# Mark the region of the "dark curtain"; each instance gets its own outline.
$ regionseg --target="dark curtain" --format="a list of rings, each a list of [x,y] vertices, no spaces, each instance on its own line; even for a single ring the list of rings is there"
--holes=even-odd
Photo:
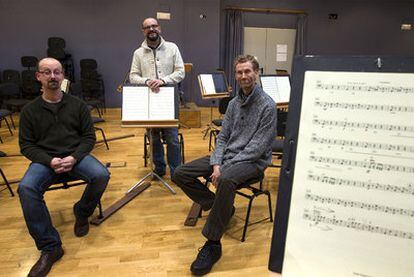
[[[241,11],[233,10],[227,10],[226,13],[225,38],[224,66],[224,69],[227,76],[229,85],[233,87],[233,96],[237,88],[236,84],[233,66],[233,62],[235,57],[243,53],[243,40],[244,42],[243,33],[243,14]]]
[[[299,14],[297,18],[296,27],[296,40],[295,51],[295,55],[303,55],[306,53],[305,38],[306,25],[307,17],[305,14]]]

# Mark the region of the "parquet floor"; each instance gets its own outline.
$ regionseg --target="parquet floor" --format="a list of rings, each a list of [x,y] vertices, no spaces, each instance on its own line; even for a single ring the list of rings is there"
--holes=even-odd
[[[82,238],[75,237],[73,233],[74,216],[72,212],[72,206],[80,197],[84,187],[46,192],[45,197],[52,219],[62,238],[65,255],[53,268],[49,276],[190,276],[189,266],[197,254],[197,250],[205,241],[200,231],[207,217],[203,216],[195,227],[187,227],[182,224],[192,203],[177,186],[175,186],[167,176],[166,180],[178,193],[174,196],[157,181],[149,188],[99,226],[91,226],[89,235]],[[247,199],[236,196],[236,212],[223,239],[223,256],[213,269],[211,276],[277,276],[267,270],[273,224],[268,221],[250,226],[244,243],[240,242],[244,218],[247,208]],[[102,143],[96,145],[93,154],[103,162],[111,162],[114,166],[126,164],[122,167],[110,167],[111,179],[102,201],[104,208],[122,197],[128,189],[149,171],[143,165],[143,139],[144,129],[136,128],[120,128],[120,109],[108,109],[104,116],[106,123],[100,123],[108,138],[131,134],[135,136],[109,142],[109,152]],[[30,268],[38,258],[39,254],[26,228],[20,206],[18,196],[11,197],[7,190],[1,190],[0,198],[0,276],[26,276]],[[18,142],[18,131],[11,137],[3,123],[0,129],[0,134],[4,141],[0,149],[9,155],[0,159],[0,165],[10,181],[20,180],[29,163],[24,157],[19,155]],[[184,136],[185,144],[185,157],[187,161],[208,154],[208,139],[203,140],[202,133],[203,128],[180,129]],[[271,191],[274,211],[278,180],[279,169],[269,168],[266,172],[264,186]],[[260,197],[255,200],[251,216],[252,221],[267,216],[266,197]],[[202,127],[210,121],[210,108],[202,108]],[[17,187],[16,183],[11,185],[16,193]],[[14,120],[18,124],[18,116]]]

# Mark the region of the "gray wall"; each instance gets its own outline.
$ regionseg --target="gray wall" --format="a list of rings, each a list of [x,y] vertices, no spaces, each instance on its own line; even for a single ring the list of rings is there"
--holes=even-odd
[[[399,29],[403,19],[414,24],[414,1],[393,0],[345,0],[279,0],[275,1],[215,0],[155,0],[151,1],[133,0],[31,0],[0,0],[0,71],[7,69],[23,69],[20,64],[20,57],[25,55],[46,56],[47,38],[53,36],[63,37],[66,41],[66,51],[72,54],[76,67],[76,75],[79,80],[79,60],[83,58],[95,58],[105,81],[108,106],[119,107],[121,102],[121,95],[115,91],[130,66],[133,51],[139,46],[143,39],[140,29],[140,24],[145,17],[155,16],[156,11],[170,11],[173,18],[169,21],[161,21],[164,38],[177,43],[181,50],[184,60],[194,64],[193,72],[187,75],[184,85],[187,100],[207,105],[210,103],[200,100],[196,76],[199,72],[211,72],[220,66],[222,43],[224,35],[224,6],[231,5],[245,7],[280,8],[305,10],[309,13],[306,38],[307,54],[355,54],[360,55],[375,54],[414,55],[414,31],[402,33]],[[246,17],[246,26],[267,27],[288,27],[294,24],[292,17],[267,14],[248,13]],[[338,13],[339,17],[337,21],[328,20],[328,13]],[[206,14],[206,19],[200,19],[200,14]]]

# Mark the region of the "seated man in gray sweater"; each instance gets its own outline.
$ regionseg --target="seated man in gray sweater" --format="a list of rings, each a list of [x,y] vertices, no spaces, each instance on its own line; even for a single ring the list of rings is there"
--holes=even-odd
[[[271,145],[276,135],[276,103],[256,84],[259,68],[257,60],[251,55],[237,57],[234,62],[235,74],[240,89],[236,97],[231,100],[225,115],[221,131],[218,136],[215,150],[211,156],[204,157],[183,165],[176,169],[172,180],[195,202],[201,205],[204,211],[210,211],[202,233],[207,239],[191,266],[191,272],[196,275],[203,275],[208,273],[221,256],[221,245],[220,240],[224,233],[226,227],[235,211],[233,205],[236,191],[247,181],[260,176],[271,162]],[[210,177],[216,189],[216,194],[209,190],[197,177]]]

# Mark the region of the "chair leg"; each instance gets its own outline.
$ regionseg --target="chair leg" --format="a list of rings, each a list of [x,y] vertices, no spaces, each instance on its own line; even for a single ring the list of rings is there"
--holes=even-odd
[[[14,197],[14,194],[8,181],[2,170],[0,168],[0,173],[5,183],[5,184],[10,192],[12,197]]]
[[[103,214],[101,200],[99,200],[98,205],[99,213],[98,218],[101,219],[103,218]]]
[[[181,134],[179,134],[179,141],[181,152],[181,156],[182,164],[186,163],[185,162],[184,142],[183,135]]]
[[[105,135],[103,129],[98,127],[93,127],[96,129],[94,130],[99,130],[101,132],[103,139],[104,142],[106,146],[107,150],[109,150],[109,146]]]
[[[270,192],[266,190],[265,192],[264,190],[264,194],[266,194],[268,198],[268,202],[269,214],[270,222],[273,222],[272,207],[271,201],[271,197]]]
[[[9,115],[12,125],[13,129],[16,130],[15,124],[13,119],[12,114]]]
[[[147,163],[148,153],[147,145],[149,144],[149,142],[147,143],[148,139],[147,141],[148,138],[146,132],[144,135],[144,158],[143,156],[144,160],[144,167],[147,167]]]
[[[7,126],[11,135],[12,137],[13,135],[13,133],[10,125],[7,119],[8,118],[4,118]]]
[[[242,243],[243,241],[244,243],[246,234],[247,230],[247,226],[248,228],[250,214],[253,201],[255,197],[254,195],[253,195],[249,197],[249,203],[244,225],[243,232],[241,240]]]

